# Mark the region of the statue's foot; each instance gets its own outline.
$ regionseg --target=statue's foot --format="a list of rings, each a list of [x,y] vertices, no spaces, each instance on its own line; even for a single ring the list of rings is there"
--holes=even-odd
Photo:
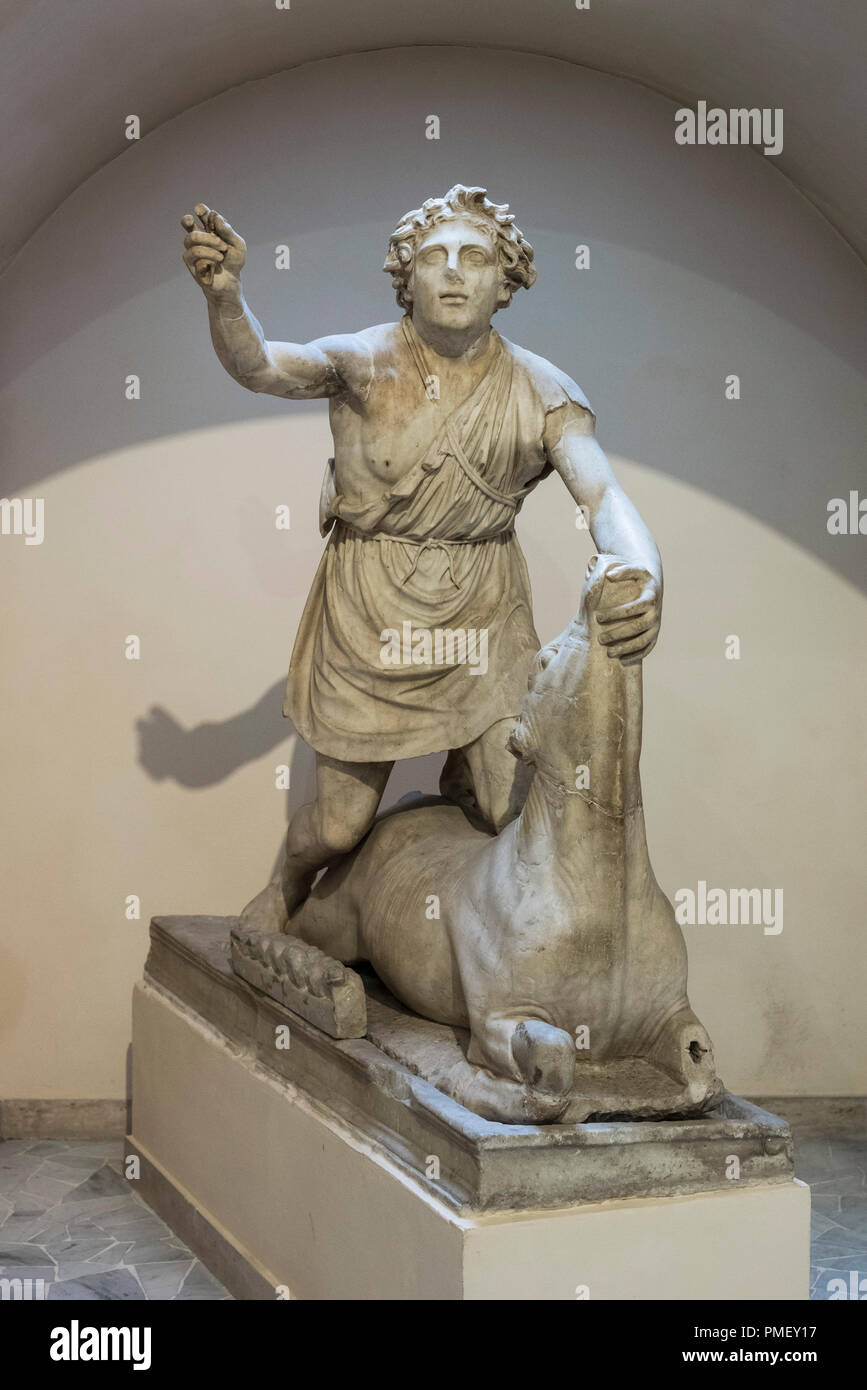
[[[286,932],[289,914],[279,879],[273,880],[244,907],[240,915],[240,923],[246,928],[268,933]]]
[[[573,1040],[566,1031],[536,1019],[522,1021],[515,1029],[511,1041],[512,1056],[530,1090],[552,1096],[565,1096],[573,1086],[575,1065],[575,1050]]]

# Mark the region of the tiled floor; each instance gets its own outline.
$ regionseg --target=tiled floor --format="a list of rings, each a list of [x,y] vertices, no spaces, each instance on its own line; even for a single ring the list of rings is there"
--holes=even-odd
[[[175,1235],[135,1194],[121,1175],[122,1142],[30,1140],[0,1142],[0,1277],[34,1281],[23,1286],[31,1295],[56,1300],[227,1300],[230,1296]]]
[[[811,1268],[811,1298],[822,1300],[842,1296],[839,1281],[843,1279],[848,1289],[854,1291],[861,1279],[867,1281],[867,1140],[843,1139],[806,1139],[795,1143],[795,1174],[810,1185],[812,1205]]]
[[[122,1143],[29,1140],[0,1142],[0,1278],[42,1281],[48,1299],[62,1300],[226,1299],[230,1296],[171,1231],[132,1191],[121,1175]],[[796,1174],[811,1185],[813,1210],[811,1298],[823,1300],[840,1293],[839,1279],[848,1287],[867,1277],[867,1140],[807,1139],[796,1144]]]

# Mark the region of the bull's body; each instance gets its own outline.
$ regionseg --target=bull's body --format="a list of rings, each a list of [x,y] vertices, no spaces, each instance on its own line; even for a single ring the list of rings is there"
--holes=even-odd
[[[536,767],[523,813],[495,837],[474,826],[457,805],[429,799],[382,816],[358,849],[326,874],[290,922],[290,931],[343,962],[367,960],[399,1001],[425,1018],[470,1030],[467,1063],[476,1071],[479,1108],[503,1118],[583,1116],[595,1108],[586,1096],[598,1095],[602,1111],[621,1105],[635,1113],[701,1110],[719,1094],[708,1037],[692,1013],[686,994],[686,950],[671,905],[657,884],[648,858],[638,772],[641,738],[641,668],[612,660],[596,637],[595,612],[604,583],[604,564],[590,571],[578,616],[543,657],[513,741],[516,752]]]

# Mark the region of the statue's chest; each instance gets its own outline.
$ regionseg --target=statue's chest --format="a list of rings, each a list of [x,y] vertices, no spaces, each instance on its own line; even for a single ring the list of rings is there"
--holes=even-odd
[[[418,376],[401,378],[394,374],[392,378],[377,382],[367,402],[361,407],[344,404],[333,411],[332,418],[336,455],[340,469],[358,470],[392,485],[400,481],[428,451],[433,451],[441,440],[447,420],[468,393],[456,383],[445,396],[426,396]]]

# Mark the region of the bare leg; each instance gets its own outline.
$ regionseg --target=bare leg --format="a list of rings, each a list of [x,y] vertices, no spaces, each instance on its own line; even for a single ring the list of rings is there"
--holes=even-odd
[[[353,849],[367,832],[375,816],[394,762],[353,763],[340,761],[317,753],[317,800],[300,808],[290,822],[280,869],[268,885],[242,910],[241,919],[245,926],[264,931],[285,931],[291,915],[306,897],[319,870]]]
[[[507,742],[518,721],[513,717],[498,721],[472,743],[463,748],[449,753],[440,781],[440,792],[461,805],[475,806],[482,817],[498,833],[521,813],[533,772],[509,751]]]

